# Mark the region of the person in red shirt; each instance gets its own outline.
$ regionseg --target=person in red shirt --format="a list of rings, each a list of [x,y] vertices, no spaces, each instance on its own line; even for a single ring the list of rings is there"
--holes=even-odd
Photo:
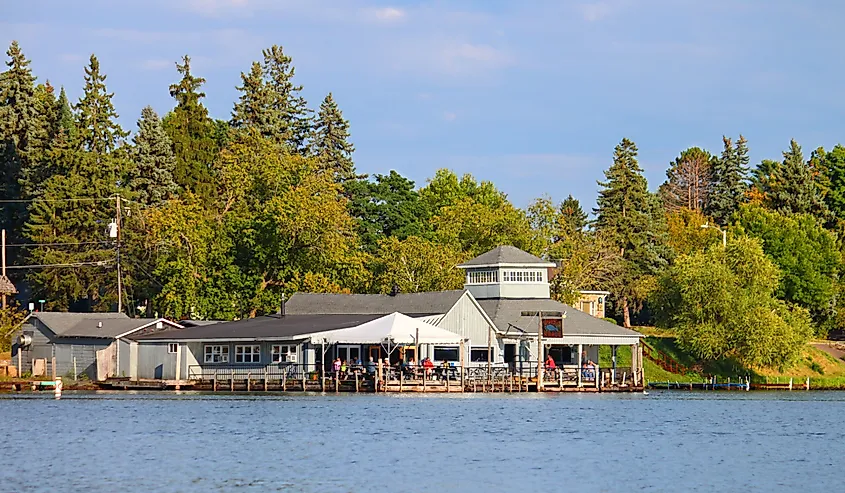
[[[556,365],[551,355],[548,355],[547,358],[545,365],[547,370],[554,370],[556,369]]]

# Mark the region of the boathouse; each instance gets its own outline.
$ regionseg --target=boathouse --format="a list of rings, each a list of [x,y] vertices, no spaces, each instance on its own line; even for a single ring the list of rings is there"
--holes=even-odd
[[[182,328],[179,324],[163,319],[135,319],[121,313],[34,312],[29,315],[14,336],[12,348],[12,359],[23,373],[29,372],[34,376],[67,376],[94,380],[122,374],[129,375],[133,364],[132,349],[134,338],[155,332]]]

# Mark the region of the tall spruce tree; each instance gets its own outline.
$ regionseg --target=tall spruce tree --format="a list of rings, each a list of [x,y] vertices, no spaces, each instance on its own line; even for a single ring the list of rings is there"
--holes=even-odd
[[[709,205],[706,211],[714,220],[718,224],[724,226],[743,201],[747,187],[747,179],[749,159],[746,139],[741,134],[735,145],[729,137],[723,136],[723,150],[721,155],[718,159],[714,160],[712,174],[712,185]]]
[[[137,196],[137,201],[145,205],[157,206],[178,193],[178,188],[173,177],[176,162],[172,148],[172,143],[163,129],[159,117],[151,107],[147,106],[142,110],[141,117],[138,121],[138,130],[133,139],[133,148],[131,154],[134,165],[128,181],[128,188]]]
[[[180,82],[170,85],[170,94],[178,104],[163,120],[163,127],[173,144],[176,166],[173,174],[177,185],[184,190],[192,192],[206,202],[210,202],[214,196],[214,181],[212,165],[219,151],[217,140],[217,125],[208,115],[208,110],[200,103],[205,94],[199,90],[205,82],[204,78],[194,76],[191,72],[190,57],[185,55],[182,60],[182,64],[176,63],[177,70],[182,76]]]
[[[588,215],[584,212],[579,200],[570,195],[560,203],[557,222],[558,229],[561,233],[561,236],[571,236],[583,232],[586,228],[588,224]]]
[[[71,141],[75,139],[76,134],[75,119],[72,108],[67,97],[64,87],[62,87],[57,101],[56,118],[53,130],[53,134],[57,137],[64,132],[65,139]]]
[[[354,151],[354,146],[349,140],[349,122],[343,118],[342,113],[333,98],[332,93],[329,93],[321,104],[317,118],[315,122],[311,142],[311,152],[316,156],[324,171],[332,174],[336,181],[343,182],[355,177],[355,170],[352,155]]]
[[[595,229],[606,236],[615,244],[622,258],[622,276],[624,280],[615,294],[622,312],[625,326],[631,327],[631,310],[636,309],[645,297],[644,286],[648,285],[647,279],[666,263],[660,248],[662,243],[658,208],[659,202],[648,190],[648,185],[637,160],[637,146],[630,140],[626,138],[615,148],[613,165],[605,172],[606,181],[598,183],[601,188],[597,201]]]
[[[813,177],[812,170],[804,159],[801,148],[793,138],[790,143],[790,148],[783,153],[783,162],[774,171],[767,195],[767,203],[772,209],[782,213],[811,214],[823,219],[828,219],[829,212]]]
[[[118,116],[112,102],[113,93],[108,92],[105,83],[107,76],[101,73],[99,61],[93,53],[90,58],[89,66],[85,68],[85,82],[83,96],[76,105],[78,137],[82,148],[100,155],[105,155],[118,147],[129,132],[124,131],[117,122]]]
[[[54,89],[47,80],[46,84],[38,84],[35,89],[35,107],[40,121],[43,125],[45,138],[43,148],[21,168],[19,178],[20,194],[23,199],[32,199],[37,197],[42,189],[46,180],[51,174],[54,167],[50,162],[49,158],[50,150],[57,136],[57,121],[59,107],[54,93]]]
[[[272,103],[269,90],[265,82],[263,69],[259,62],[253,62],[249,74],[241,73],[242,85],[236,88],[242,93],[233,108],[230,124],[233,128],[253,127],[263,136],[269,138],[275,138],[280,132],[279,128],[275,128],[272,116]]]
[[[35,84],[36,78],[32,73],[29,60],[25,57],[17,41],[12,41],[6,53],[9,58],[6,63],[7,69],[0,74],[0,199],[21,199],[21,177],[25,174],[41,160],[48,143],[48,123],[45,119],[45,113],[42,107],[44,87],[37,88]],[[20,203],[0,203],[0,227],[6,229],[10,240],[16,242],[21,239],[23,225],[28,217],[26,207]],[[17,263],[19,251],[14,248],[7,262]]]
[[[295,69],[292,64],[292,58],[286,55],[282,47],[277,45],[263,50],[263,63],[262,67],[265,84],[270,102],[270,124],[280,141],[285,142],[291,151],[305,154],[307,150],[306,144],[311,130],[311,111],[307,107],[306,100],[301,96],[302,86],[294,84],[293,80]]]

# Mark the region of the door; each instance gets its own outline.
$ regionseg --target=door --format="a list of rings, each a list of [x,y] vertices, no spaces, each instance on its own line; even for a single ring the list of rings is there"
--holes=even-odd
[[[504,349],[504,361],[507,363],[514,363],[516,360],[516,344],[505,344]]]

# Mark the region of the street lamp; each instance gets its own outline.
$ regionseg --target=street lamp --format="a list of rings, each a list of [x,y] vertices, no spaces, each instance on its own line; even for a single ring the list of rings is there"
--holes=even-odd
[[[726,248],[726,230],[722,229],[721,228],[717,226],[709,225],[709,223],[705,223],[701,225],[701,228],[710,229],[715,229],[721,232],[722,234],[722,238],[723,248]]]

